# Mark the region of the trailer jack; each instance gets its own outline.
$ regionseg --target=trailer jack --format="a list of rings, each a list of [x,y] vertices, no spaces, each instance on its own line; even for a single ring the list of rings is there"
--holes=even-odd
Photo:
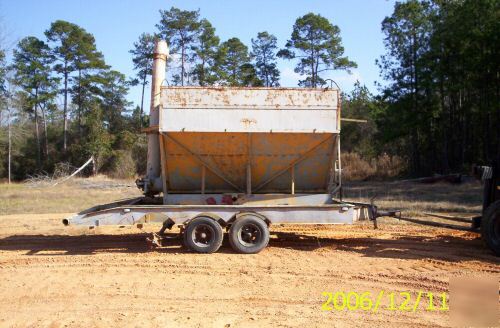
[[[361,205],[367,207],[370,212],[370,213],[369,217],[372,222],[373,220],[374,228],[374,229],[378,229],[377,220],[380,217],[389,217],[399,219],[401,219],[402,214],[401,210],[396,210],[382,211],[378,210],[378,208],[375,204],[375,200],[377,196],[378,195],[376,195],[371,198],[370,199],[370,203],[368,204],[358,203]]]
[[[399,219],[401,219],[401,211],[399,210],[382,211],[378,211],[378,209],[376,207],[372,208],[373,214],[371,221],[372,220],[374,225],[374,229],[378,229],[377,220],[380,217],[389,217]]]
[[[164,221],[161,230],[156,233],[152,233],[150,237],[146,237],[146,242],[150,250],[163,246],[163,242],[168,239],[177,239],[177,237],[167,237],[165,233],[166,229],[171,230],[175,223],[172,219],[168,218],[168,219]]]

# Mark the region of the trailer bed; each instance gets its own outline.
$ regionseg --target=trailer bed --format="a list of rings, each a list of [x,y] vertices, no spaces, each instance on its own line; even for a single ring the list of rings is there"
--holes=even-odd
[[[193,218],[202,214],[217,218],[221,224],[228,224],[234,220],[237,215],[244,213],[256,213],[266,219],[268,224],[351,224],[357,221],[371,218],[370,212],[364,207],[357,204],[343,203],[304,205],[278,205],[274,204],[242,205],[226,205],[222,204],[208,205],[166,205],[156,204],[140,205],[144,198],[136,198],[97,206],[79,213],[62,221],[66,225],[85,225],[90,226],[113,225],[130,225],[156,222],[161,223],[168,219],[172,220],[176,224],[185,224]]]

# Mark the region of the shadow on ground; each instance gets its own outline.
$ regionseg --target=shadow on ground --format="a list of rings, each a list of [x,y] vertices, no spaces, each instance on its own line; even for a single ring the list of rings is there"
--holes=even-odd
[[[428,236],[405,235],[390,239],[379,239],[372,237],[335,238],[314,236],[288,232],[272,232],[269,247],[293,249],[300,251],[313,251],[319,249],[344,252],[354,252],[366,257],[379,258],[418,259],[432,259],[453,262],[476,260],[494,263],[500,263],[499,259],[492,254],[482,243],[479,237],[475,238],[462,238],[448,235]],[[147,234],[137,234],[109,235],[103,234],[101,235],[80,235],[76,236],[60,235],[14,235],[0,239],[0,251],[26,251],[26,255],[32,256],[77,255],[89,255],[99,253],[145,253],[151,251],[145,241]],[[154,252],[169,253],[186,253],[191,252],[180,245],[180,239],[173,234],[167,234],[169,238],[166,247],[156,248]],[[218,253],[234,253],[229,246],[226,239]]]
[[[350,252],[354,252],[366,257],[381,258],[414,259],[432,259],[453,262],[477,260],[494,263],[500,263],[500,259],[494,256],[492,252],[484,246],[479,235],[475,238],[464,238],[446,235],[429,236],[413,235],[407,235],[399,236],[393,239],[379,239],[375,237],[337,238],[318,237],[293,233],[281,232],[276,234],[276,238],[272,239],[269,246],[287,248],[291,248],[297,250],[309,251],[324,248],[340,251]]]

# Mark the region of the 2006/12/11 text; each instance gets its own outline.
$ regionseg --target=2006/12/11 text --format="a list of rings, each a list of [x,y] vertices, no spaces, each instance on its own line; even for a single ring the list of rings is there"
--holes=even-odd
[[[341,291],[335,292],[323,292],[322,295],[325,298],[321,308],[324,311],[340,311],[346,309],[352,311],[358,310],[375,312],[382,310],[409,312],[416,312],[417,309],[422,309],[426,311],[449,311],[448,302],[449,297],[446,292],[435,294],[431,292],[418,291],[418,293],[404,292],[387,292],[382,290],[377,295],[370,292],[365,292],[361,294],[357,292],[345,292]],[[386,297],[389,304],[381,305]]]

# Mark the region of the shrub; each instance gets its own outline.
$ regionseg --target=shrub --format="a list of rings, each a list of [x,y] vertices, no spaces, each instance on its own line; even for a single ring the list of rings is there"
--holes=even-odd
[[[132,152],[129,150],[116,150],[111,157],[105,169],[107,175],[113,178],[121,179],[132,178],[136,175],[136,164],[132,156]]]
[[[400,176],[404,171],[406,167],[406,164],[403,159],[397,156],[391,156],[385,153],[369,160],[362,158],[359,154],[352,152],[342,153],[342,175],[344,180],[351,181],[377,180],[394,178]]]

